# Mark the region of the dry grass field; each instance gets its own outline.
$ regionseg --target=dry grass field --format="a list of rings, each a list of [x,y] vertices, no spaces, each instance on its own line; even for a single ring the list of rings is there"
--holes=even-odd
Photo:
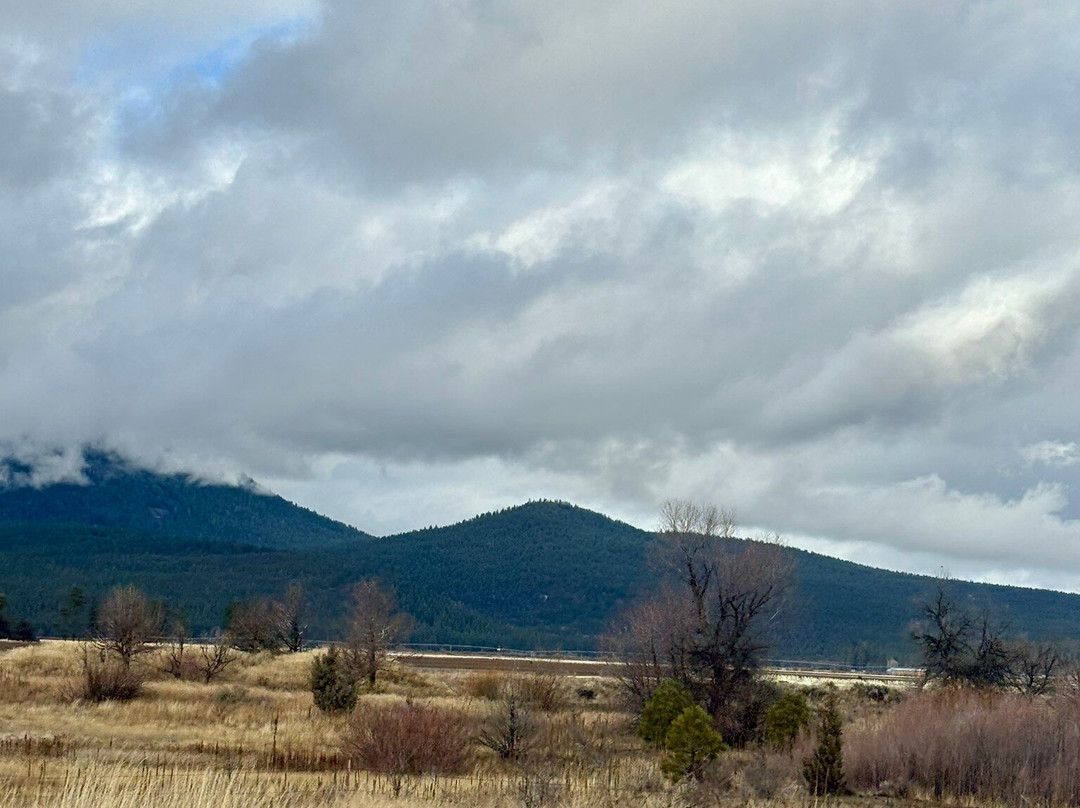
[[[210,684],[177,680],[152,670],[153,660],[143,659],[150,679],[140,697],[128,702],[85,703],[75,698],[81,674],[78,643],[45,642],[0,652],[0,806],[124,807],[131,806],[214,806],[518,805],[523,804],[612,805],[619,804],[672,805],[679,795],[661,780],[654,762],[628,729],[628,717],[612,709],[611,682],[574,679],[577,687],[591,687],[601,695],[586,704],[560,681],[558,706],[542,718],[536,744],[566,746],[558,761],[538,751],[529,765],[505,764],[492,753],[478,748],[468,774],[393,778],[356,769],[341,750],[349,719],[315,710],[307,681],[312,653],[242,655],[220,680]],[[408,700],[460,710],[480,725],[491,708],[489,674],[420,673],[398,664],[376,694],[364,694],[362,702],[388,703]]]
[[[801,765],[814,743],[805,733],[788,752],[754,749],[723,753],[703,783],[671,783],[660,774],[659,757],[635,736],[631,716],[621,708],[617,683],[606,678],[537,676],[521,681],[530,700],[531,732],[526,754],[512,762],[473,741],[491,721],[509,673],[420,670],[396,662],[376,691],[361,696],[361,709],[419,705],[458,716],[465,730],[463,766],[447,773],[404,775],[366,770],[349,745],[352,717],[324,714],[313,706],[308,679],[313,653],[243,655],[212,684],[174,679],[156,669],[152,655],[141,659],[149,681],[133,701],[90,703],[76,697],[81,674],[79,643],[49,642],[0,651],[0,807],[139,808],[150,805],[189,808],[356,806],[563,806],[570,808],[617,806],[802,806],[816,804],[800,778]],[[848,749],[856,794],[838,799],[844,805],[902,805],[935,797],[935,790],[912,773],[887,772],[903,786],[876,783],[877,765],[899,765],[889,755],[913,733],[920,734],[918,696],[883,698],[852,687],[841,696],[847,723],[844,733],[862,749]],[[1080,791],[1066,773],[1076,756],[1071,747],[1057,758],[1059,783],[1054,793],[1037,793],[1034,785],[1012,790],[1015,804],[1076,804]],[[1050,707],[995,701],[1004,721],[1028,720]],[[936,705],[939,724],[950,710],[986,710],[956,701]],[[977,789],[966,796],[938,788],[936,797],[970,805]],[[1080,724],[1059,716],[1062,728]],[[1008,765],[1032,765],[1012,759]]]

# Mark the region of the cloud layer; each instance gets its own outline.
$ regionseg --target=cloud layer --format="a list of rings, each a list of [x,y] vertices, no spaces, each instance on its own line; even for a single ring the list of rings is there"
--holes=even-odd
[[[880,3],[777,0],[754,4],[401,2],[385,8],[339,0],[146,4],[98,0],[55,20],[42,5],[16,1],[0,35],[0,442],[22,454],[96,441],[164,466],[249,473],[305,503],[378,533],[443,522],[534,496],[566,497],[649,526],[658,501],[670,496],[702,497],[738,507],[743,523],[866,561],[1080,590],[1079,453],[1080,199],[1077,16],[1073,3]]]

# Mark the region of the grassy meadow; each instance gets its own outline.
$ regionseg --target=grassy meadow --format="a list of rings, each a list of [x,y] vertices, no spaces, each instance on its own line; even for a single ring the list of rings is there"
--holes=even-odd
[[[721,753],[701,781],[670,782],[660,771],[660,755],[634,735],[634,716],[623,707],[618,683],[610,678],[537,675],[517,679],[530,721],[521,756],[508,761],[475,740],[498,726],[507,673],[419,670],[395,662],[375,692],[363,694],[355,714],[325,714],[313,706],[308,677],[313,653],[240,655],[220,678],[209,684],[173,678],[162,672],[151,654],[138,660],[148,678],[141,694],[131,701],[91,703],[78,699],[81,668],[79,643],[50,641],[0,652],[0,808],[39,806],[82,808],[321,806],[565,806],[569,808],[612,806],[819,805],[802,780],[802,763],[815,746],[812,728],[801,733],[788,749],[757,747]],[[828,800],[850,805],[905,805],[928,800],[967,805],[1080,805],[1080,707],[1071,695],[1034,699],[1007,694],[899,691],[854,682],[838,695],[844,719],[844,760],[851,794]],[[373,772],[355,746],[358,715],[376,715],[376,735],[393,735],[389,720],[394,706],[423,715],[453,715],[458,736],[446,750],[456,761],[438,774],[394,774],[392,766]],[[826,687],[801,687],[812,705],[819,704]]]

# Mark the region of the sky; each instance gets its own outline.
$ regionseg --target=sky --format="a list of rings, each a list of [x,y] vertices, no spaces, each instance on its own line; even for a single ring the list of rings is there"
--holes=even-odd
[[[63,4],[2,0],[0,47],[0,448],[39,465],[41,482],[78,473],[78,446],[106,446],[154,468],[193,471],[211,480],[248,475],[290,499],[378,535],[449,522],[537,498],[565,499],[650,529],[665,498],[687,498],[736,508],[744,534],[779,533],[792,545],[895,569],[1080,592],[1080,4],[871,0],[440,2],[355,3],[342,0],[89,0]]]

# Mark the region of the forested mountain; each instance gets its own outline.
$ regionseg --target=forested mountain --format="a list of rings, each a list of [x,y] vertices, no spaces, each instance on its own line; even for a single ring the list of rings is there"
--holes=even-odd
[[[11,479],[7,486],[0,486],[0,526],[16,523],[63,523],[113,527],[165,539],[188,539],[231,542],[276,549],[322,545],[347,545],[367,536],[362,532],[249,486],[240,486],[205,483],[184,474],[165,475],[132,466],[116,455],[98,451],[86,451],[83,475],[87,484],[59,483],[40,488],[19,483],[31,470],[11,460],[1,461],[6,472],[0,479]]]
[[[95,456],[86,485],[59,484],[38,489],[16,486],[0,491],[0,592],[7,595],[12,613],[29,619],[41,633],[71,633],[86,624],[90,607],[76,614],[67,601],[72,587],[82,588],[91,602],[114,584],[133,582],[154,596],[184,611],[196,632],[220,625],[225,610],[234,600],[282,593],[291,580],[302,581],[308,593],[311,638],[338,637],[351,585],[362,576],[375,575],[396,586],[403,607],[417,618],[413,641],[552,649],[590,649],[621,606],[657,584],[649,559],[653,534],[563,502],[534,502],[453,525],[378,539],[249,487],[204,485],[182,475],[166,476],[128,467],[108,456]],[[789,600],[777,623],[773,657],[879,664],[889,657],[910,661],[916,657],[909,626],[938,584],[931,578],[883,571],[792,549],[795,576]],[[1071,643],[1080,633],[1080,596],[1029,589],[951,582],[953,596],[978,611],[985,610],[1007,623],[1014,634]]]

